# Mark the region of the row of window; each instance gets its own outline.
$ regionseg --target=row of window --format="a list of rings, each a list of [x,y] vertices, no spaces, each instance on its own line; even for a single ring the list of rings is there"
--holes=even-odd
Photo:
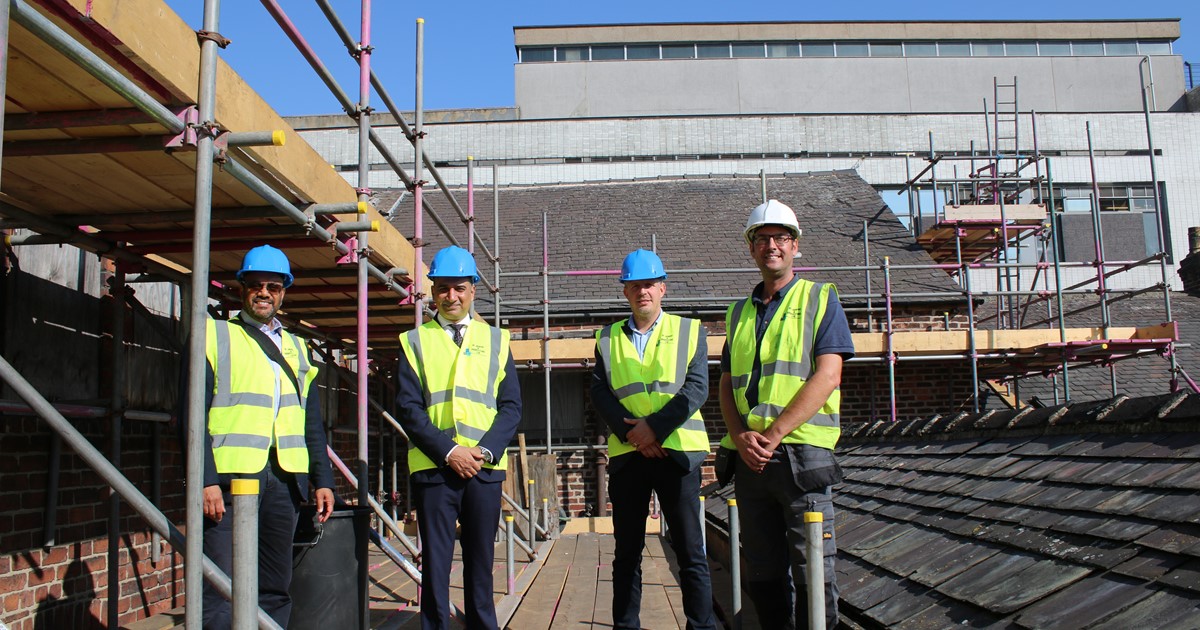
[[[987,57],[1010,56],[1099,56],[1172,55],[1171,43],[1167,41],[1116,40],[1112,41],[999,41],[951,42],[754,42],[642,44],[540,47],[521,47],[518,52],[520,63],[660,59],[676,59],[836,57]]]

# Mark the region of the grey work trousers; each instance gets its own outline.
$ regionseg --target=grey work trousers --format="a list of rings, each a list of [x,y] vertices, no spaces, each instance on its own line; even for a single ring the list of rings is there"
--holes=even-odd
[[[762,628],[790,628],[807,627],[808,605],[806,590],[806,535],[803,514],[814,510],[823,514],[823,534],[826,628],[836,628],[838,620],[838,589],[834,569],[836,542],[834,535],[834,511],[830,486],[806,489],[797,483],[809,469],[833,463],[832,452],[811,446],[781,445],[762,473],[752,472],[739,457],[734,481],[741,523],[742,558],[747,575],[747,593],[754,605]]]

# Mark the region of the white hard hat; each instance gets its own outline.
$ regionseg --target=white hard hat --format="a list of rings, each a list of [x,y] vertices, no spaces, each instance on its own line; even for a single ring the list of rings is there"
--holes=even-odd
[[[795,212],[790,207],[775,199],[771,199],[764,203],[759,205],[752,209],[748,218],[744,233],[746,241],[752,244],[753,232],[764,225],[778,225],[788,228],[798,239],[802,232],[798,224]]]

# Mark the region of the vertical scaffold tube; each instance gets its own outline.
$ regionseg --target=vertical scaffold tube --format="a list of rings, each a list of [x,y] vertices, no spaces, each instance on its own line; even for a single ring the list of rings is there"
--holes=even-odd
[[[122,469],[121,458],[126,379],[125,340],[125,276],[120,266],[114,262],[115,270],[111,279],[110,292],[112,311],[111,332],[112,354],[111,373],[110,460],[115,468]],[[120,558],[121,528],[120,522],[121,500],[116,490],[110,489],[108,523],[108,583],[106,589],[108,625],[112,627],[119,627],[120,575]]]
[[[886,328],[885,332],[887,345],[886,349],[887,355],[890,407],[890,421],[897,422],[896,380],[895,376],[896,354],[894,348],[894,327],[892,307],[892,294],[890,268],[890,257],[885,256],[883,266],[885,288]]]
[[[474,167],[474,160],[473,156],[467,155],[467,162],[467,248],[469,253],[474,254]]]
[[[493,245],[494,255],[493,265],[494,275],[494,326],[501,327],[501,304],[500,247],[499,214],[498,185],[498,166],[493,163],[492,170],[493,232],[494,241]]]
[[[415,111],[413,133],[414,155],[413,193],[414,197],[414,227],[413,236],[414,258],[413,274],[414,313],[414,327],[421,327],[424,318],[422,288],[424,283],[423,260],[423,212],[422,191],[423,183],[421,179],[423,172],[423,112],[422,106],[423,98],[423,18],[417,18],[416,24],[415,85]]]
[[[1100,207],[1100,195],[1095,163],[1090,121],[1086,121],[1085,125],[1087,138],[1089,162],[1092,184],[1092,202],[1091,207],[1093,228],[1095,239],[1097,292],[1100,298],[1100,305],[1104,338],[1109,339],[1111,322],[1104,269],[1105,253]],[[1111,363],[1109,367],[1110,377],[1110,388],[1112,396],[1117,396],[1117,384],[1115,363]]]
[[[258,553],[259,481],[255,479],[233,479],[229,490],[233,498],[232,578],[233,582],[232,615],[232,630],[254,630],[257,626],[258,596]]]
[[[357,382],[358,476],[360,480],[358,491],[358,506],[366,507],[370,501],[368,436],[369,430],[369,345],[368,322],[369,230],[357,232],[358,257],[357,262],[357,307],[356,320]],[[360,213],[366,208],[371,194],[370,183],[370,62],[372,50],[371,39],[371,0],[361,0],[361,38],[358,48],[359,76],[358,133],[358,179],[357,197]],[[365,630],[369,619],[369,600],[368,596],[369,564],[361,561],[357,569],[359,624]],[[361,214],[357,217],[360,222],[368,218]]]
[[[548,455],[553,452],[552,441],[551,365],[549,344],[550,340],[550,331],[549,308],[550,303],[549,286],[549,249],[548,226],[548,213],[543,212],[543,264],[542,268],[543,288],[543,342],[542,346],[543,362],[546,426],[546,451]]]
[[[808,629],[813,630],[824,630],[826,626],[824,575],[823,524],[823,512],[804,512],[804,518],[806,533],[806,566],[808,609]]]
[[[514,516],[510,513],[504,515],[506,544],[506,560],[507,594],[511,596],[515,594],[515,565],[514,550],[515,546],[514,539]]]
[[[1170,293],[1170,286],[1166,256],[1167,246],[1162,212],[1154,143],[1152,132],[1148,91],[1145,81],[1145,75],[1142,71],[1142,63],[1150,69],[1150,57],[1144,56],[1138,65],[1149,160],[1155,207],[1155,217],[1159,249],[1159,261],[1163,290],[1165,321],[1173,321],[1173,317]],[[1172,388],[1177,387],[1179,370],[1173,341],[1168,346],[1167,358],[1170,364]]]
[[[531,549],[533,548],[536,541],[536,525],[535,514],[536,508],[534,498],[535,480],[529,479],[527,482],[528,488],[527,499],[528,537]]]
[[[202,630],[203,608],[203,490],[205,399],[204,393],[206,378],[206,326],[209,281],[211,212],[213,163],[213,137],[202,132],[197,138],[192,270],[189,304],[188,407],[185,500],[188,537],[186,542],[185,563],[186,604],[185,609],[185,622],[187,630]],[[202,125],[214,120],[217,55],[217,42],[210,38],[202,38],[199,70],[198,101],[198,116]],[[205,0],[202,29],[209,32],[218,32],[219,0]]]
[[[734,630],[742,630],[742,599],[741,576],[740,527],[737,503],[736,499],[727,499],[729,535],[731,588],[733,626]]]
[[[705,506],[706,504],[706,497],[703,495],[699,495],[699,524],[703,551],[707,556],[706,514]]]

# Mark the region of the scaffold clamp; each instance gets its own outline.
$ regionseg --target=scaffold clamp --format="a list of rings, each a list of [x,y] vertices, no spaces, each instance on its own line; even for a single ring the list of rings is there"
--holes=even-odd
[[[336,259],[336,264],[339,265],[357,264],[359,255],[358,244],[358,239],[354,236],[350,236],[344,243],[348,249],[347,253]]]
[[[214,31],[198,30],[196,32],[198,40],[202,43],[205,40],[214,41],[220,48],[225,49],[231,44],[231,40],[222,36],[220,33]]]

